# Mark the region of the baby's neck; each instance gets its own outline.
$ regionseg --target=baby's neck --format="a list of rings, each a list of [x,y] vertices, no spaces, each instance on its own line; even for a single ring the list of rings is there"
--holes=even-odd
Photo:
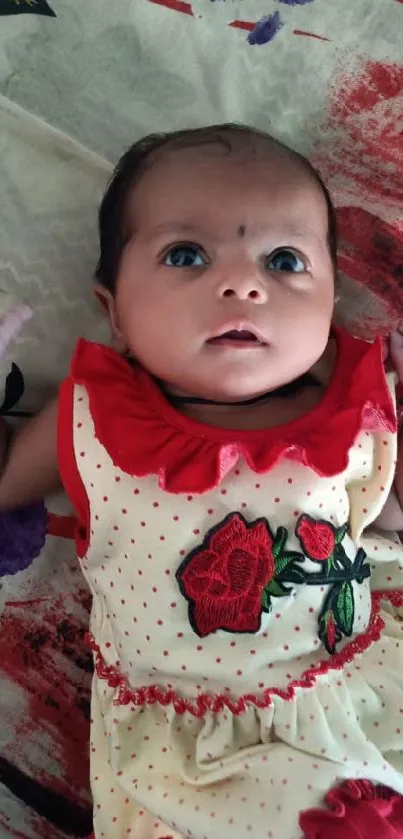
[[[179,399],[177,403],[174,397],[168,397],[177,410],[194,420],[203,424],[231,430],[263,430],[289,423],[313,409],[320,400],[331,377],[336,359],[336,344],[331,338],[324,354],[307,376],[302,378],[295,383],[295,387],[289,386],[290,393],[285,387],[269,393],[264,397],[244,403],[227,404],[223,402],[210,403],[206,400]]]
[[[294,395],[285,398],[268,395],[267,399],[249,405],[201,404],[183,403],[179,406],[181,412],[190,418],[204,424],[232,430],[262,430],[288,423],[312,409],[319,400],[323,392],[322,386],[318,383],[302,389]]]

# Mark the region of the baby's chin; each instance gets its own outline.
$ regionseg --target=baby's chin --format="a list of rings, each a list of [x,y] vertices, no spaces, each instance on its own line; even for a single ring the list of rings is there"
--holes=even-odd
[[[164,389],[174,396],[195,398],[220,402],[237,403],[250,400],[279,389],[297,380],[311,369],[311,359],[304,361],[301,357],[282,359],[279,354],[263,353],[263,358],[256,359],[253,353],[244,355],[242,352],[237,358],[224,358],[216,357],[212,359],[191,360],[187,368],[182,367],[173,371],[173,375],[169,377],[169,371],[164,369],[165,375],[159,376],[159,381],[165,383]]]
[[[306,370],[301,370],[300,368],[284,371],[276,369],[260,371],[260,375],[247,374],[247,371],[225,371],[221,377],[219,375],[214,381],[209,381],[206,390],[215,394],[211,398],[228,401],[232,401],[237,402],[255,398],[267,393],[273,392],[285,386],[298,379],[309,370],[309,365]]]
[[[186,389],[168,388],[172,395],[178,395],[184,398],[194,398],[225,403],[238,403],[256,399],[269,393],[274,392],[293,381],[295,379],[269,379],[254,382],[249,379],[249,381],[241,382],[238,380],[232,382],[229,376],[224,380],[219,380],[216,382],[209,380],[208,382],[196,381],[187,383]],[[295,378],[296,380],[302,374],[298,374]]]

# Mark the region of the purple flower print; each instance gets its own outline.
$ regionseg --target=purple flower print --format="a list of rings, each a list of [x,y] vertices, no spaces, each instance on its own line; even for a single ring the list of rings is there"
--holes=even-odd
[[[20,571],[26,569],[39,554],[45,543],[47,531],[48,514],[44,505],[40,503],[21,509],[0,513],[0,577],[7,575],[14,575]]]
[[[249,45],[262,45],[271,42],[284,25],[281,20],[279,12],[277,11],[270,16],[266,16],[261,19],[250,33],[247,38]]]
[[[304,5],[308,3],[313,2],[313,0],[278,0],[278,2],[291,6],[302,5]]]

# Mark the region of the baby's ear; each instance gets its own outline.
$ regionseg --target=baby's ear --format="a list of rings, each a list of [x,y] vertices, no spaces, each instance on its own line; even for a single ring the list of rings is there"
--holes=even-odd
[[[96,284],[94,287],[94,292],[95,296],[108,316],[110,321],[113,337],[113,345],[117,352],[123,354],[127,352],[127,347],[120,329],[117,312],[115,299],[112,293],[102,285]]]

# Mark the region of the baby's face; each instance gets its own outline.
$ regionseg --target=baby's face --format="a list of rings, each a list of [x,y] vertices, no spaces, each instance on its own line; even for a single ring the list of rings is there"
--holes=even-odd
[[[247,399],[291,381],[312,367],[326,348],[334,303],[333,269],[327,241],[328,223],[326,202],[318,186],[296,161],[255,141],[228,153],[220,145],[212,144],[189,149],[167,151],[150,166],[134,190],[129,211],[133,234],[124,252],[119,271],[115,301],[117,325],[127,348],[151,374],[164,381],[172,392],[225,401]]]

